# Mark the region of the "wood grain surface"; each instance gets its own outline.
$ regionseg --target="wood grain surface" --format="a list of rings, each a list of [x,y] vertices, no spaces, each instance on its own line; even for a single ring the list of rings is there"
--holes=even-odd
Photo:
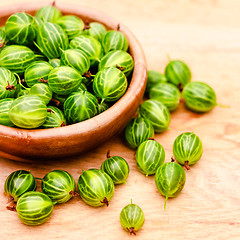
[[[77,157],[54,161],[47,161],[24,163],[0,159],[0,239],[16,240],[49,239],[94,239],[115,240],[136,239],[140,240],[177,239],[226,239],[236,240],[240,239],[240,221],[239,217],[240,201],[240,101],[239,93],[240,85],[239,75],[240,63],[240,34],[239,29],[240,17],[239,13],[240,5],[239,0],[173,0],[165,1],[143,0],[134,1],[124,0],[90,0],[86,1],[68,0],[68,2],[78,2],[83,5],[98,9],[114,17],[129,27],[143,46],[146,56],[149,69],[163,71],[168,61],[167,54],[172,59],[182,59],[191,67],[193,79],[206,82],[213,87],[216,92],[219,103],[232,106],[228,108],[217,107],[207,114],[195,114],[186,110],[182,104],[172,115],[170,130],[160,134],[156,134],[156,139],[164,146],[166,153],[166,161],[170,161],[174,139],[184,131],[194,131],[203,141],[204,152],[201,160],[186,173],[187,177],[186,184],[182,192],[177,198],[168,200],[167,209],[163,210],[164,199],[158,192],[155,186],[154,177],[146,177],[137,170],[133,151],[126,146],[122,135],[115,137],[95,150]],[[130,174],[126,184],[116,187],[114,196],[109,207],[92,208],[86,205],[78,196],[66,204],[55,206],[51,219],[46,223],[37,227],[26,226],[19,221],[16,213],[6,210],[7,197],[3,193],[4,181],[9,174],[18,169],[30,170],[36,177],[42,177],[51,170],[58,169],[63,169],[70,172],[77,181],[83,169],[94,168],[99,168],[109,149],[112,155],[119,155],[125,158],[130,166]],[[136,236],[129,236],[121,227],[119,221],[119,215],[122,208],[130,203],[130,199],[141,207],[145,214],[145,224]],[[12,0],[0,1],[0,7],[7,4],[13,4],[20,1]]]

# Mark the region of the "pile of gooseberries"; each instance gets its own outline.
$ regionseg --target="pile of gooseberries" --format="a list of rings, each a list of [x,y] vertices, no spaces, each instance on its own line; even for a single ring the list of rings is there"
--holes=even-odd
[[[133,58],[128,52],[129,45],[126,37],[121,31],[120,26],[115,30],[107,30],[103,24],[96,22],[86,22],[74,15],[63,15],[55,6],[46,6],[39,9],[34,16],[24,12],[18,12],[11,15],[0,29],[0,124],[6,126],[30,129],[41,128],[50,128],[61,127],[87,120],[105,111],[123,96],[127,89],[134,66]]]

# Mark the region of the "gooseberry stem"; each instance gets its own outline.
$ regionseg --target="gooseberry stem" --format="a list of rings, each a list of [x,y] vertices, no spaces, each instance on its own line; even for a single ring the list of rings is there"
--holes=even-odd
[[[17,81],[20,86],[25,89],[29,89],[28,88],[22,85],[22,82],[18,74],[17,73],[13,73],[18,79],[18,81]]]
[[[219,104],[217,103],[216,105],[223,108],[230,108],[230,105],[225,105]]]
[[[168,196],[166,196],[164,206],[164,212],[166,208],[167,199],[168,201]]]
[[[101,201],[100,202],[104,204],[106,204],[107,208],[109,204],[109,201],[108,200],[105,196],[104,199]]]
[[[107,158],[108,158],[112,157],[110,155],[110,150],[108,150],[107,152],[107,156],[106,154]]]
[[[190,168],[188,164],[189,161],[185,161],[184,167],[188,170],[190,170]]]
[[[68,193],[74,197],[79,196],[79,193],[76,192],[71,190],[71,191]]]
[[[131,228],[125,228],[128,230],[131,236],[131,234],[137,235],[136,234],[136,233],[134,229],[134,227],[129,227]]]
[[[9,206],[5,207],[8,208],[6,209],[12,211],[16,211],[16,206],[14,205],[13,206]]]

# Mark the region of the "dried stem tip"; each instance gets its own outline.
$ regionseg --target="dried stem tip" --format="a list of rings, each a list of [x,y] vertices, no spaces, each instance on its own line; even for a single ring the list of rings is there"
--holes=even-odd
[[[107,158],[108,158],[112,157],[110,155],[110,150],[108,150],[107,152],[107,156],[106,154]]]
[[[135,231],[134,227],[127,228],[128,232],[129,230],[130,236],[132,234],[136,235],[136,231]]]
[[[100,202],[107,205],[106,206],[110,205],[109,204],[109,202],[107,198],[105,196],[104,199]]]
[[[7,82],[8,84],[5,89],[10,91],[11,93],[13,89],[14,90],[15,90],[15,86],[14,85],[10,85],[8,81]]]
[[[184,167],[188,170],[190,170],[190,168],[188,164],[188,161],[185,161]]]

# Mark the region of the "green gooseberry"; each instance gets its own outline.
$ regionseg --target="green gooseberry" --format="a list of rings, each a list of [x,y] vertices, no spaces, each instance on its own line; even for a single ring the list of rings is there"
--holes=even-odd
[[[17,126],[21,128],[36,128],[40,126],[45,122],[47,115],[47,107],[43,100],[39,97],[35,95],[24,95],[14,100],[14,101],[11,105],[9,111],[9,117],[12,122]]]
[[[126,36],[122,33],[118,31],[113,30],[109,30],[105,35],[102,41],[102,43],[105,54],[109,52],[114,50],[118,50],[127,51],[129,44],[128,46],[128,42]]]
[[[18,200],[16,208],[17,213],[19,218],[24,224],[33,226],[42,224],[47,221],[50,217],[52,213],[54,204],[49,197],[45,194],[41,192],[34,191],[30,191],[23,194]]]
[[[165,75],[169,82],[173,84],[181,89],[189,82],[191,81],[191,72],[187,64],[182,61],[178,60],[171,60],[167,65],[165,69]]]
[[[211,110],[217,105],[219,105],[216,101],[216,95],[213,89],[207,84],[202,82],[195,81],[187,84],[184,88],[182,94],[183,98],[188,109],[192,111],[202,113],[207,112]]]
[[[59,67],[60,65],[60,59],[56,58],[54,59],[50,59],[49,62],[50,65],[55,68],[55,67]]]
[[[100,103],[98,105],[98,112],[99,114],[105,111],[110,107],[108,103],[104,102]]]
[[[30,89],[28,94],[31,95],[36,95],[42,99],[46,105],[49,103],[52,98],[52,91],[47,84],[41,83],[37,83],[33,85]]]
[[[30,87],[31,87],[35,84],[41,82],[47,82],[49,73],[53,68],[48,62],[44,61],[37,61],[32,63],[26,68],[26,69],[24,73],[24,77],[26,84]]]
[[[15,45],[8,45],[10,46],[6,46],[0,53],[0,67],[3,67],[8,69],[16,73],[23,73],[30,63],[34,61],[35,59],[35,55],[33,51],[29,48],[25,46]]]
[[[102,99],[102,101],[111,102],[112,102],[116,101],[122,97],[125,92],[127,88],[128,83],[126,78],[123,72],[116,68],[112,67],[101,70],[97,73],[94,78],[93,83],[93,89],[95,96]]]
[[[20,85],[20,88],[16,95],[16,98],[18,98],[22,96],[28,95],[30,90],[30,88],[22,88]]]
[[[65,31],[68,36],[68,37],[70,40],[79,35],[82,31],[84,27],[84,23],[79,17],[72,15],[66,15],[59,18],[58,19],[56,23]]]
[[[11,105],[14,100],[13,98],[5,98],[0,100],[0,125],[10,126],[11,127],[15,125],[11,122],[11,121],[8,114],[9,110]]]
[[[154,136],[154,129],[151,122],[147,119],[142,117],[136,117],[138,118],[133,118],[128,124],[125,129],[124,135],[125,133],[125,138],[130,148],[134,149],[136,148],[143,142],[150,138],[153,138]]]
[[[78,181],[78,190],[79,194],[84,201],[91,206],[96,207],[98,207],[104,205],[108,205],[114,194],[114,184],[110,176],[103,171],[102,170],[94,169],[88,169],[81,174]]]
[[[35,16],[33,16],[34,21],[35,20],[37,27],[38,28],[45,22],[41,19]]]
[[[104,37],[107,32],[107,31],[104,25],[100,23],[96,22],[91,22],[90,24],[86,24],[82,33],[82,34],[91,36],[97,40],[101,43]]]
[[[68,201],[72,198],[75,193],[75,181],[71,174],[63,170],[54,170],[46,174],[42,180],[41,186],[43,193],[44,193],[54,202],[58,203],[58,204],[67,202]]]
[[[131,75],[134,65],[134,63],[131,55],[128,53],[124,51],[120,50],[115,50],[106,54],[101,60],[98,67],[99,71],[109,67],[115,67],[122,71],[126,76],[127,77]]]
[[[189,165],[193,165],[198,161],[199,161],[202,155],[203,151],[203,149],[202,142],[198,136],[191,132],[186,132],[181,134],[175,139],[173,147],[173,154],[175,158],[180,164],[185,166],[188,170],[189,168],[190,170]]]
[[[77,91],[77,92],[80,91],[87,91],[87,88],[85,84],[83,83],[81,83],[78,88]]]
[[[90,67],[90,61],[85,53],[85,52],[82,51],[78,49],[68,49],[64,51],[63,52],[60,59],[60,64],[63,65],[72,67],[79,71],[80,74],[82,75],[88,71]]]
[[[119,156],[112,156],[111,158],[108,151],[107,158],[101,165],[101,170],[102,170],[110,176],[113,181],[114,184],[119,184],[126,183],[129,173],[129,166],[126,160],[123,158]]]
[[[73,38],[70,42],[69,47],[73,49],[78,49],[82,51],[86,54],[90,61],[90,65],[93,66],[97,65],[98,61],[99,63],[101,58],[102,58],[103,54],[102,46],[101,46],[100,42],[91,36],[85,35],[80,35],[80,36]]]
[[[12,72],[5,68],[1,67],[0,68],[0,99],[9,98],[13,98],[16,92],[17,88],[17,82],[16,78]]]
[[[62,15],[61,11],[59,11],[56,7],[52,6],[45,6],[41,8],[36,12],[36,17],[40,19],[45,22],[50,22],[55,23]]]
[[[41,128],[53,128],[67,126],[65,117],[63,113],[59,108],[52,106],[48,106],[47,112],[47,116],[45,121],[41,126]]]
[[[136,152],[136,160],[137,166],[140,171],[147,176],[152,175],[154,175],[159,167],[159,166],[163,164],[165,159],[165,153],[164,149],[161,144],[154,140],[146,140],[140,144]]]
[[[186,175],[185,172],[182,167],[178,164],[174,162],[167,162],[169,163],[165,163],[158,168],[155,175],[155,183],[159,192],[164,196],[166,197],[164,207],[164,211],[166,207],[167,198],[171,198],[176,197],[182,190],[185,184],[186,179]]]
[[[141,104],[139,109],[138,111],[139,115],[148,119],[152,124],[154,128],[154,131],[158,133],[162,132],[168,129],[170,122],[170,113],[167,107],[162,103],[157,100],[152,99],[148,99],[150,100],[146,100],[143,104]]]
[[[26,45],[33,42],[35,40],[37,33],[37,24],[32,16],[26,13],[22,12],[18,12],[13,14],[7,19],[5,27],[6,35],[7,39],[8,39],[13,43],[21,45]]]
[[[29,171],[22,170],[19,170],[12,172],[7,178],[4,185],[4,189],[5,193],[9,198],[10,202],[11,201],[17,202],[20,196],[27,192],[31,191],[35,191],[37,184],[36,186],[36,181],[34,177]]]
[[[54,23],[46,22],[45,21],[39,28],[35,45],[39,48],[39,49],[48,59],[57,58],[61,56],[61,52],[62,50],[66,50],[68,47],[68,39],[67,35],[60,26]]]
[[[1,50],[4,46],[6,42],[6,34],[5,29],[0,28],[0,52]]]
[[[144,223],[145,219],[144,214],[141,208],[137,205],[132,203],[132,201],[131,200],[131,204],[129,204],[122,209],[120,215],[120,223],[124,230],[125,230],[131,234],[129,235],[133,234],[136,235],[136,231],[139,231],[142,227]]]
[[[145,92],[148,93],[149,93],[152,87],[160,83],[164,83],[167,82],[167,79],[165,75],[157,71],[153,70],[149,70],[147,73],[147,83]]]
[[[86,91],[82,91],[78,92],[74,92],[65,100],[63,108],[64,110],[64,114],[67,120],[67,122],[71,124],[80,122],[88,119],[93,117],[98,114],[98,102],[96,97],[92,94]]]
[[[54,68],[53,68],[50,72],[48,76],[48,83],[51,90],[55,93],[59,95],[67,95],[77,90],[82,80],[82,76],[81,75],[78,71],[71,67],[67,66],[62,66]]]
[[[181,96],[180,92],[176,86],[172,84],[168,83],[160,83],[158,84],[157,84],[150,89],[149,96],[150,99],[154,99],[159,101],[165,105],[168,109],[170,111],[174,111],[179,105]]]

